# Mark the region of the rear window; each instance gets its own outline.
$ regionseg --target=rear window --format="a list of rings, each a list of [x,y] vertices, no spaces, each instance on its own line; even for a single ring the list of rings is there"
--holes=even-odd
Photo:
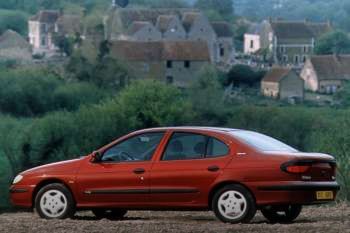
[[[273,138],[259,133],[249,131],[245,131],[241,130],[243,131],[234,131],[230,132],[232,135],[255,148],[260,151],[272,151],[291,152],[298,152],[297,150],[286,144]]]

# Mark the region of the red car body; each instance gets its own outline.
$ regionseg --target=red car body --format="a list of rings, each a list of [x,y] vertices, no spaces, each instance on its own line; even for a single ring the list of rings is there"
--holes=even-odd
[[[40,189],[49,183],[60,183],[65,185],[73,195],[75,203],[77,209],[106,208],[113,207],[131,209],[211,209],[211,203],[214,193],[219,189],[229,184],[239,184],[248,190],[254,198],[257,208],[269,205],[298,204],[303,205],[325,203],[334,200],[339,187],[335,179],[336,165],[333,157],[325,154],[303,153],[295,151],[261,151],[241,138],[234,135],[235,132],[249,132],[232,129],[196,127],[176,127],[172,128],[157,128],[138,131],[125,136],[98,150],[98,154],[102,154],[107,150],[117,144],[137,135],[148,133],[162,132],[164,134],[149,161],[130,161],[114,163],[93,162],[94,153],[82,158],[38,167],[21,173],[23,180],[11,186],[10,190],[12,203],[17,206],[29,208],[33,208],[36,196]],[[190,133],[212,137],[226,144],[228,148],[228,153],[222,157],[163,161],[162,157],[172,135],[177,132]],[[326,198],[317,196],[318,191],[330,191],[334,194]]]

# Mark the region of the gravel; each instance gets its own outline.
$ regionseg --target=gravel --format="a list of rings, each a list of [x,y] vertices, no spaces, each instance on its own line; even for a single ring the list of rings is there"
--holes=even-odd
[[[96,220],[90,212],[81,212],[77,213],[74,219],[62,220],[44,220],[39,218],[36,214],[28,212],[12,213],[0,214],[0,232],[9,233],[14,233],[21,232],[25,233],[32,232],[38,233],[75,232],[75,233],[86,232],[92,233],[109,232],[117,233],[146,232],[154,233],[161,232],[216,232],[288,232],[292,233],[301,232],[325,232],[329,233],[334,232],[350,233],[350,206],[345,204],[339,204],[335,206],[305,207],[302,213],[296,221],[292,224],[268,224],[259,212],[250,224],[237,224],[235,225],[220,223],[211,212],[171,212],[139,211],[130,211],[125,219],[120,221]]]

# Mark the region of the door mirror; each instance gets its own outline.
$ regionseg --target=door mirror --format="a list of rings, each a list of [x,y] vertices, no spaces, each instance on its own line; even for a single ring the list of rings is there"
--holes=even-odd
[[[102,155],[99,151],[94,151],[91,156],[91,158],[90,162],[95,163],[97,163],[101,161]]]

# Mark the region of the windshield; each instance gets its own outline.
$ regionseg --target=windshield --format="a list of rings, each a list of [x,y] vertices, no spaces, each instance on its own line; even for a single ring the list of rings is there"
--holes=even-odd
[[[291,152],[298,152],[297,150],[291,147],[286,144],[279,141],[273,138],[259,133],[248,131],[238,130],[240,131],[231,131],[230,133],[237,138],[250,145],[260,151],[272,151]]]

